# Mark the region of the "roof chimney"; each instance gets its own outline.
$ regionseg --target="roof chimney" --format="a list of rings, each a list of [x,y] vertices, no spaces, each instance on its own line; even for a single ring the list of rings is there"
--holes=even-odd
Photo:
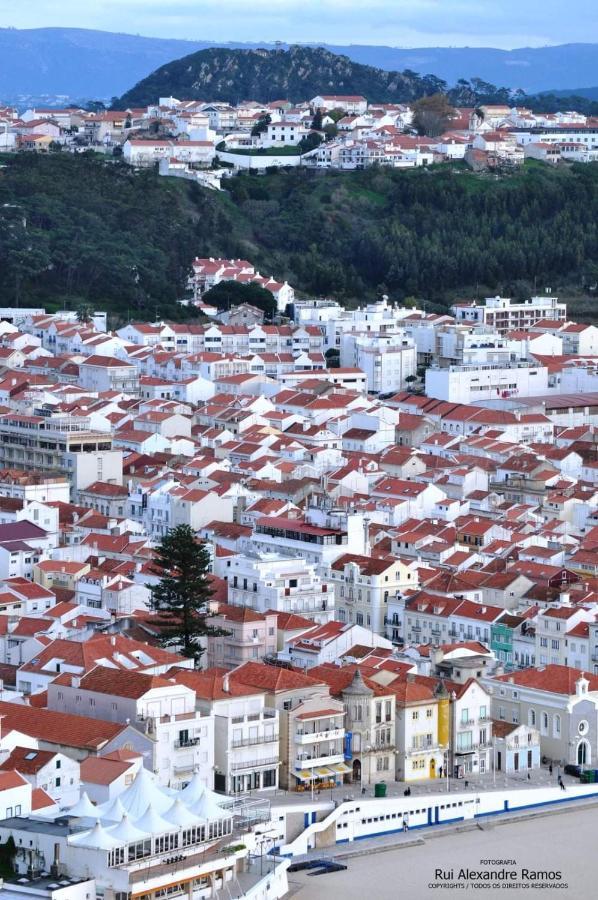
[[[223,690],[225,693],[229,693],[229,675],[228,673],[223,676],[222,686]]]

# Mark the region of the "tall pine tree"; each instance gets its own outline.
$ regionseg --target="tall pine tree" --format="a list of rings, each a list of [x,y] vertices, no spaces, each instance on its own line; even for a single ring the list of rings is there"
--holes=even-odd
[[[204,650],[202,639],[209,635],[217,636],[228,632],[210,626],[207,621],[210,617],[209,602],[213,593],[208,576],[210,561],[209,554],[205,546],[197,541],[194,531],[187,525],[179,525],[168,532],[156,549],[153,570],[161,579],[156,585],[148,585],[151,591],[151,608],[156,614],[162,635],[163,647],[176,648],[182,655],[194,659],[196,666]]]

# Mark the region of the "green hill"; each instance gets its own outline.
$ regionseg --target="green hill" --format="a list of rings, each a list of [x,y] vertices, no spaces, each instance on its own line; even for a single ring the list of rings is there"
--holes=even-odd
[[[409,71],[393,72],[353,62],[346,56],[336,54],[324,49],[295,45],[287,49],[264,50],[258,49],[249,50],[216,48],[202,50],[163,65],[124,94],[116,104],[121,108],[149,105],[162,96],[175,96],[179,98],[237,102],[250,99],[260,102],[267,102],[283,98],[296,102],[324,92],[328,94],[360,94],[377,101],[404,102],[436,91],[444,83],[432,76],[421,76]]]
[[[244,175],[227,180],[227,192],[211,192],[184,180],[159,177],[155,171],[135,172],[123,164],[87,155],[6,155],[0,161],[0,260],[4,305],[46,305],[49,309],[87,302],[121,316],[176,315],[194,255],[250,258],[263,273],[285,278],[303,293],[336,297],[345,303],[363,302],[383,291],[398,301],[408,296],[425,298],[429,309],[445,307],[452,299],[503,293],[522,297],[547,285],[567,299],[575,299],[573,314],[596,320],[593,298],[581,301],[583,285],[598,283],[598,166],[591,164],[556,170],[538,163],[506,176],[479,175],[448,165],[405,171],[377,169],[346,173],[295,169],[258,176]]]

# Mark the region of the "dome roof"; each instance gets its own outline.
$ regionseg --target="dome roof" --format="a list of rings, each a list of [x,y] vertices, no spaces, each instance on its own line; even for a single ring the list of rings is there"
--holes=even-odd
[[[359,668],[357,668],[351,682],[342,692],[343,696],[348,694],[354,696],[358,695],[366,697],[371,697],[375,692],[365,684],[362,674]]]

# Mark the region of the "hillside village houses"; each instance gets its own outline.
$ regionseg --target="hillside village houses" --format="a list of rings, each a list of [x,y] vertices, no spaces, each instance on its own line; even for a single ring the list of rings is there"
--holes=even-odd
[[[298,298],[284,281],[266,279],[281,298],[276,324],[266,324],[246,308],[224,322],[217,309],[183,322],[131,321],[114,333],[102,317],[82,324],[68,313],[3,309],[0,347],[19,337],[19,358],[3,356],[0,374],[0,797],[0,838],[15,837],[19,872],[56,870],[61,877],[84,878],[91,872],[109,900],[141,884],[147,896],[169,885],[164,860],[177,858],[177,881],[200,896],[238,876],[242,863],[228,840],[233,824],[254,853],[256,819],[271,824],[281,845],[288,826],[268,812],[290,795],[297,804],[344,791],[372,793],[380,782],[431,785],[442,777],[481,784],[495,772],[535,774],[543,759],[590,768],[598,757],[594,681],[598,674],[598,401],[594,329],[570,321],[565,302],[547,294],[516,302],[503,297],[459,304],[442,316],[382,299],[348,311],[333,300]],[[170,528],[187,523],[210,552],[210,610],[224,633],[207,637],[198,668],[175,647],[162,648],[160,622],[149,608],[156,547]],[[249,260],[195,260],[194,303],[218,280],[257,277]],[[263,897],[283,896],[286,862],[272,855]]]
[[[593,161],[598,158],[597,119],[569,110],[547,115],[517,106],[481,104],[475,108],[457,108],[439,136],[417,135],[413,125],[413,110],[408,104],[384,103],[358,95],[318,95],[296,104],[281,99],[262,104],[248,99],[237,104],[161,97],[144,108],[91,112],[83,109],[31,108],[20,114],[11,106],[0,109],[3,149],[9,152],[47,152],[58,147],[75,152],[85,148],[121,157],[126,164],[139,168],[157,166],[161,175],[191,179],[210,189],[221,189],[222,180],[241,170],[265,171],[267,167],[305,165],[317,168],[358,169],[376,164],[399,168],[412,168],[441,162],[464,161],[476,171],[518,166],[529,158],[551,165]]]

